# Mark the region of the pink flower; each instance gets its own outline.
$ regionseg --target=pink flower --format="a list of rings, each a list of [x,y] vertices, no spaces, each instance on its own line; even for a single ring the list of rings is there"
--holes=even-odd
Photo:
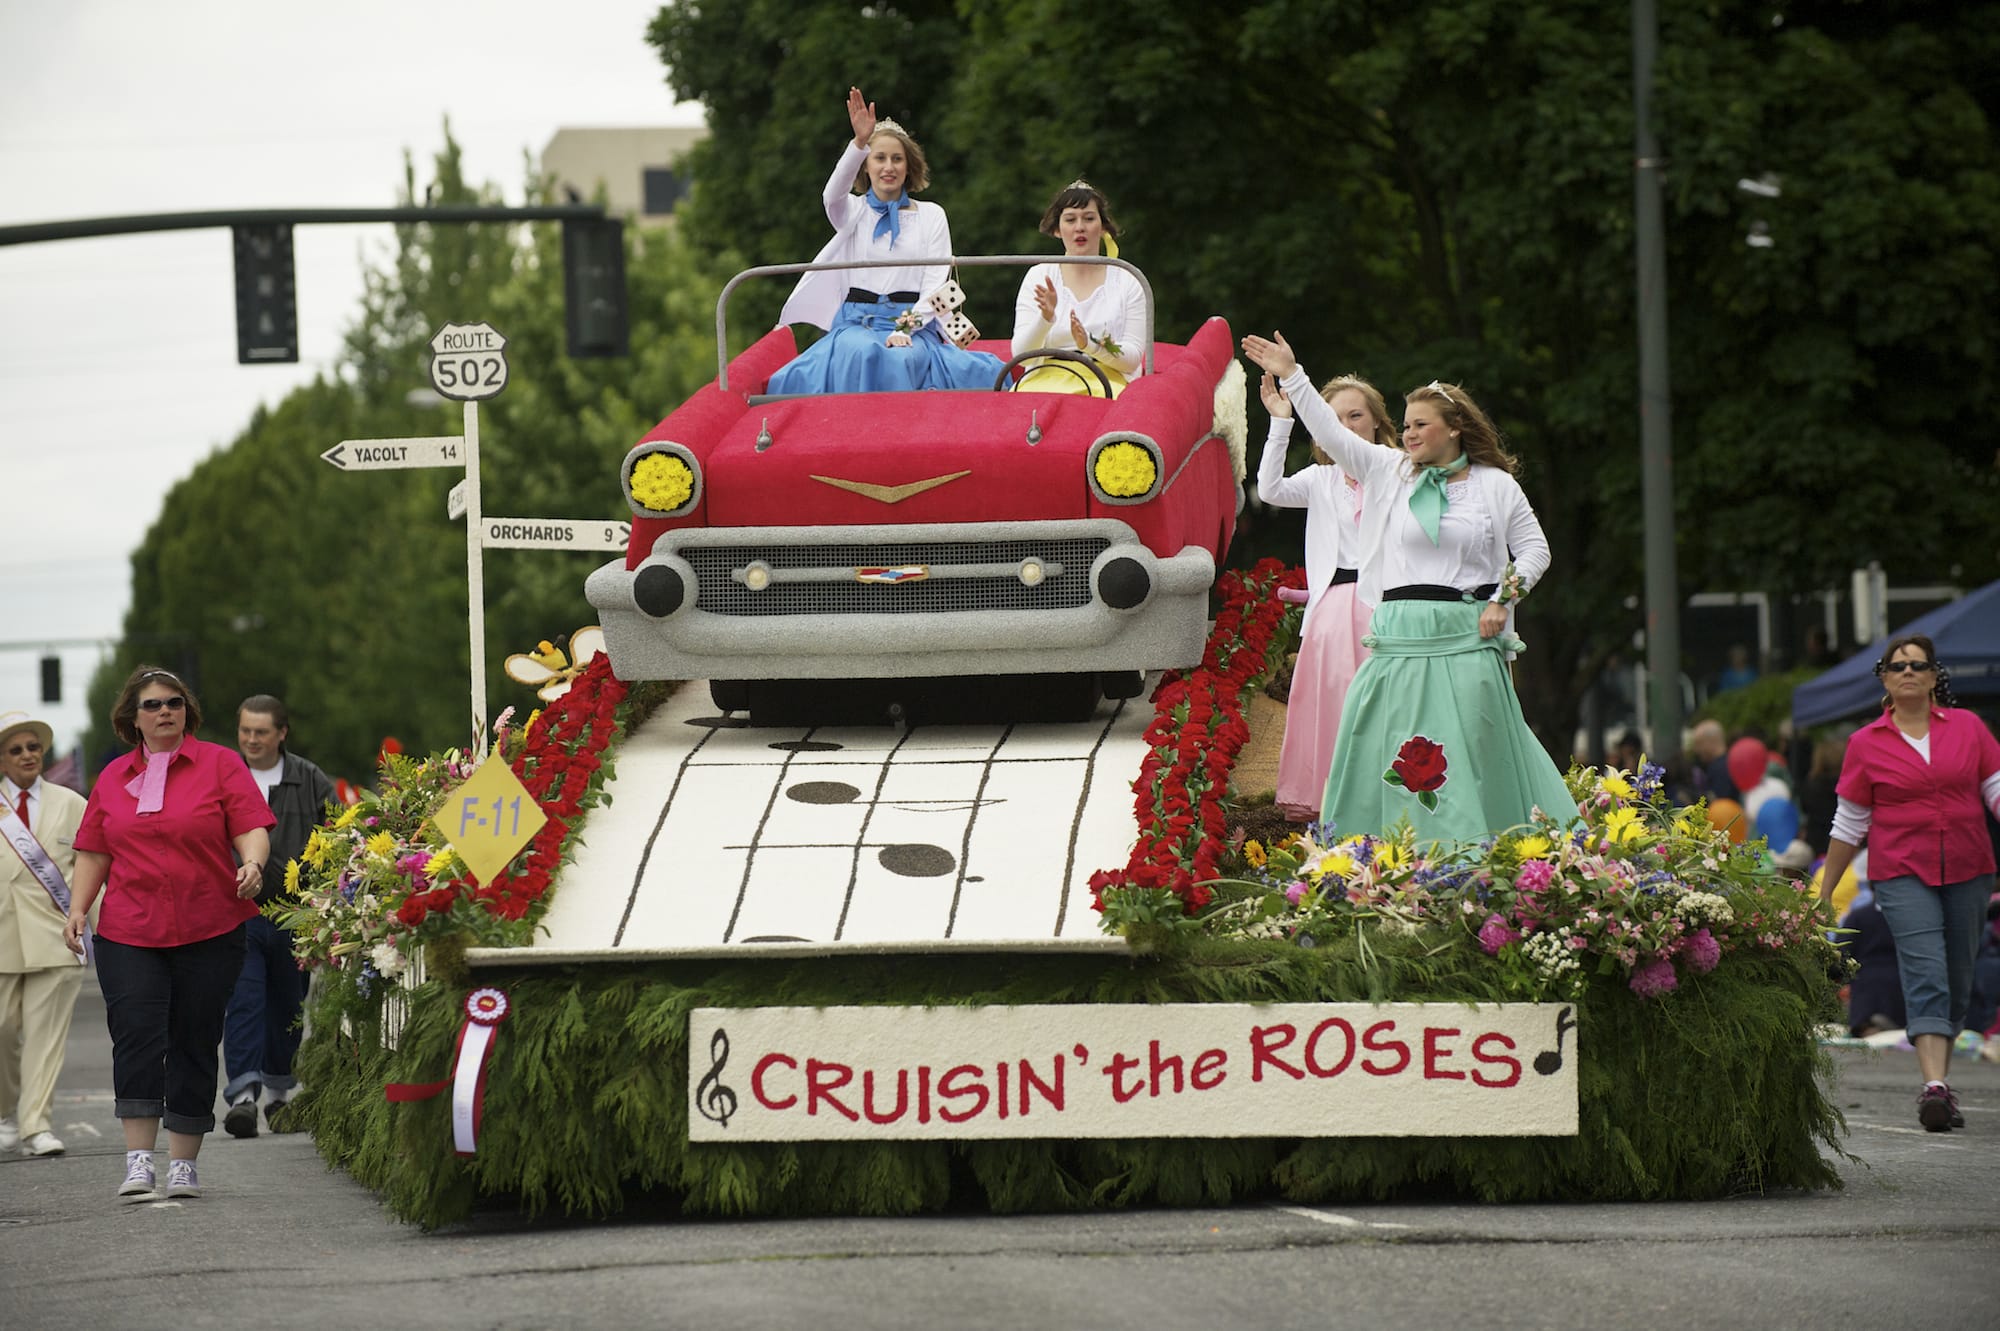
[[[1302,881],[1293,883],[1285,889],[1285,897],[1292,905],[1297,906],[1308,892],[1308,885]]]
[[[1687,939],[1685,949],[1690,967],[1696,974],[1704,974],[1713,970],[1719,962],[1722,948],[1709,930],[1704,928],[1696,932]]]
[[[1661,958],[1655,958],[1634,969],[1628,986],[1642,999],[1658,997],[1671,992],[1677,987],[1677,979],[1671,961]]]
[[[1522,935],[1519,930],[1512,928],[1497,912],[1487,917],[1477,934],[1482,950],[1489,955],[1496,954],[1503,947],[1520,939]]]
[[[1554,870],[1548,862],[1543,860],[1530,860],[1522,865],[1515,878],[1515,886],[1518,891],[1530,893],[1538,892],[1545,888],[1553,878]]]

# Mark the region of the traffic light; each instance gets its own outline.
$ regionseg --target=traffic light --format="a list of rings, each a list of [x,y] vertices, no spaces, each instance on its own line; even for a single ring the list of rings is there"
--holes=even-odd
[[[45,704],[57,704],[62,701],[61,694],[62,663],[60,656],[48,655],[40,658],[41,690],[41,702]]]
[[[627,303],[622,219],[568,219],[563,222],[564,284],[568,356],[576,359],[622,357],[628,354]]]
[[[292,232],[290,223],[247,223],[232,226],[234,254],[238,361],[242,364],[265,363],[296,363],[299,359]]]

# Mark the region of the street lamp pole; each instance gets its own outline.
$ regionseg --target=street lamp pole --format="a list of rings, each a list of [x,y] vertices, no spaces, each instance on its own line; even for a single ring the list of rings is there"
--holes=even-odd
[[[1658,29],[1655,0],[1632,0],[1633,92],[1635,119],[1635,159],[1634,163],[1642,503],[1652,756],[1662,762],[1679,755],[1681,747],[1680,645],[1675,540],[1666,295],[1666,271],[1660,181],[1662,163],[1652,129],[1650,107]]]

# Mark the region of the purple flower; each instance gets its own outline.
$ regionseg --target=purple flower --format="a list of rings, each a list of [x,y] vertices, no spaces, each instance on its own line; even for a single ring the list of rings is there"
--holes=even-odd
[[[1503,947],[1521,939],[1520,931],[1510,926],[1500,914],[1489,914],[1477,934],[1481,948],[1489,955],[1496,954]]]
[[[1530,893],[1538,892],[1547,887],[1554,874],[1553,867],[1545,860],[1530,860],[1522,865],[1515,878],[1515,886],[1518,891]]]
[[[1685,947],[1690,967],[1696,974],[1704,974],[1713,970],[1719,962],[1721,954],[1720,945],[1707,928],[1697,931],[1687,939]]]
[[[1677,979],[1671,961],[1661,958],[1655,958],[1635,968],[1629,982],[1629,988],[1642,999],[1658,997],[1671,992],[1677,987]]]

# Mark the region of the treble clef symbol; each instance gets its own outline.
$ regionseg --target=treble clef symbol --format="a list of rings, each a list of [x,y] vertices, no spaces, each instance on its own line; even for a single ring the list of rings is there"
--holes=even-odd
[[[1538,1074],[1546,1076],[1555,1074],[1562,1066],[1563,1060],[1562,1045],[1567,1032],[1576,1028],[1576,1023],[1572,1017],[1573,1008],[1565,1006],[1558,1015],[1556,1026],[1556,1045],[1554,1049],[1540,1052],[1534,1057],[1533,1068]]]
[[[712,1066],[699,1082],[696,1091],[697,1112],[726,1129],[729,1118],[737,1111],[737,1097],[732,1088],[721,1082],[720,1075],[729,1055],[729,1042],[725,1031],[718,1027],[711,1039]]]

